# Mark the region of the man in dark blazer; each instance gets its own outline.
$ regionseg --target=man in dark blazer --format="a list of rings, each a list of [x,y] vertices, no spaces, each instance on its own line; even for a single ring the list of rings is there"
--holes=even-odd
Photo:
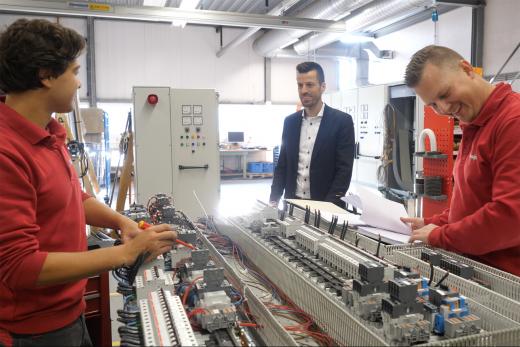
[[[346,205],[339,198],[344,196],[349,187],[352,173],[355,145],[355,139],[353,123],[351,116],[324,104],[321,97],[326,87],[322,66],[314,62],[305,62],[296,66],[299,97],[304,109],[287,117],[284,122],[280,155],[275,171],[271,188],[270,203],[276,206],[284,191],[286,199],[307,199],[331,202],[341,207]]]

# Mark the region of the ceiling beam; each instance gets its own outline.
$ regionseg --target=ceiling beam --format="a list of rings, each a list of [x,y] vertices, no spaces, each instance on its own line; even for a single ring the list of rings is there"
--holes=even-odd
[[[370,33],[371,36],[372,34],[375,38],[390,34],[397,31],[407,28],[413,25],[427,20],[431,20],[432,12],[431,8],[406,18]],[[438,14],[441,15],[445,13],[455,9],[455,7],[442,5],[439,5],[437,8]]]
[[[149,21],[170,22],[177,20],[185,20],[189,23],[210,25],[244,27],[258,27],[272,29],[289,29],[306,30],[320,32],[332,32],[339,33],[346,32],[344,21],[337,22],[333,21],[293,17],[286,17],[202,10],[189,10],[176,8],[138,7],[126,7],[122,6],[74,1],[66,2],[15,0],[0,0],[0,11],[23,13],[30,13],[75,16]]]
[[[460,6],[478,7],[482,7],[486,6],[486,1],[484,0],[437,0],[436,2],[437,4],[441,4],[455,6],[461,7]]]

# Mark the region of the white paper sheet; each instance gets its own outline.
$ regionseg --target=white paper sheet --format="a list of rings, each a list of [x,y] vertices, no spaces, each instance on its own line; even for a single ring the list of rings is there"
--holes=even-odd
[[[359,196],[350,192],[349,192],[341,199],[344,201],[349,205],[351,205],[357,209],[363,209],[363,205],[361,200]]]
[[[407,224],[401,222],[400,217],[408,217],[407,213],[403,205],[384,198],[378,194],[375,194],[362,187],[358,187],[358,194],[363,207],[361,219],[365,224],[378,228],[406,235],[411,235],[411,227]],[[347,201],[350,199],[344,196],[342,200]]]
[[[373,238],[377,240],[379,236],[381,236],[381,240],[386,243],[393,244],[401,244],[408,243],[410,236],[403,234],[377,228],[362,226],[357,228],[357,232],[366,236]]]

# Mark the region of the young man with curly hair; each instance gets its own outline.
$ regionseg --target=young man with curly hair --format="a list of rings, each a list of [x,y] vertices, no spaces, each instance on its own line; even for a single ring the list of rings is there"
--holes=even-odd
[[[48,21],[19,19],[0,34],[0,89],[7,93],[5,104],[0,104],[0,345],[31,346],[90,346],[91,342],[85,324],[83,314],[85,307],[83,296],[88,277],[123,265],[131,265],[140,253],[149,252],[152,257],[170,250],[176,235],[167,225],[155,226],[141,233],[135,223],[83,192],[65,145],[66,131],[51,115],[56,112],[64,113],[72,111],[73,100],[80,85],[77,75],[80,68],[77,59],[84,49],[85,39],[74,31]],[[125,242],[119,246],[87,251],[85,223],[92,225],[119,229]]]

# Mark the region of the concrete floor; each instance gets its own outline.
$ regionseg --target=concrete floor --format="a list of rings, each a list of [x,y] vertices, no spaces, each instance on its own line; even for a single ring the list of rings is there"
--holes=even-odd
[[[248,212],[257,200],[268,202],[272,178],[267,179],[243,179],[223,180],[221,183],[221,193],[219,209],[219,213],[228,216],[244,214]],[[110,315],[112,323],[112,336],[113,346],[119,346],[119,336],[117,329],[122,324],[117,321],[117,310],[123,307],[122,296],[116,292],[117,284],[116,280],[110,275]]]

